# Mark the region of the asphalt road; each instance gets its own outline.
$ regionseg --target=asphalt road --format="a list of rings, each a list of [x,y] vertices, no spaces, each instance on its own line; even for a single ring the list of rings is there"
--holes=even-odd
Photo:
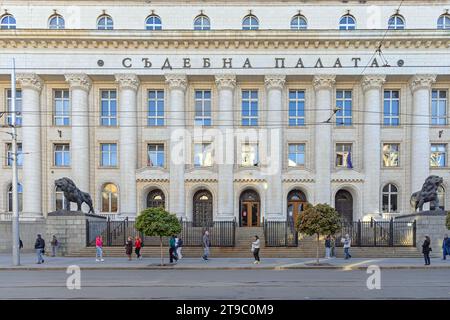
[[[381,270],[381,289],[369,290],[366,285],[367,278],[371,276],[364,271],[315,270],[235,270],[231,271],[217,270],[195,270],[191,271],[171,270],[164,271],[154,270],[99,270],[81,271],[81,289],[69,290],[65,284],[69,275],[62,271],[0,271],[0,299],[412,299],[450,299],[450,291],[449,270]]]

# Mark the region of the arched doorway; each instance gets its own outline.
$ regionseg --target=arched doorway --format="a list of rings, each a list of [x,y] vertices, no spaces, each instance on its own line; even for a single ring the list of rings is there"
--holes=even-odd
[[[253,190],[246,190],[241,193],[240,200],[240,225],[243,227],[260,227],[260,200],[259,196],[257,192]]]
[[[306,196],[302,191],[298,190],[293,190],[288,193],[287,200],[287,219],[292,221],[295,222],[300,212],[304,210],[304,207],[307,202],[307,200]]]
[[[165,208],[165,196],[163,192],[159,189],[155,189],[151,191],[150,191],[147,196],[147,208],[154,208],[158,207]]]
[[[342,220],[347,223],[352,223],[353,221],[353,198],[350,192],[349,192],[345,190],[340,190],[336,193],[335,198],[335,208],[338,212]]]
[[[212,226],[213,222],[213,201],[212,194],[207,190],[201,190],[196,192],[193,198],[193,223],[195,227],[205,227]]]

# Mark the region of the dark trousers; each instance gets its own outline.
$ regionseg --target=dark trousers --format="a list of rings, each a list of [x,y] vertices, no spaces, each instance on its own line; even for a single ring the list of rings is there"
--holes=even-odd
[[[170,248],[169,251],[170,259],[170,263],[173,263],[174,258],[176,262],[178,259],[176,255],[175,254],[175,250],[176,252],[175,248]]]
[[[425,266],[426,265],[430,265],[430,261],[429,252],[428,253],[424,253]]]
[[[259,253],[260,249],[261,248],[255,248],[253,252],[254,257],[256,261],[260,261]]]
[[[137,258],[140,258],[141,254],[140,253],[141,248],[135,248],[135,252],[137,256]]]

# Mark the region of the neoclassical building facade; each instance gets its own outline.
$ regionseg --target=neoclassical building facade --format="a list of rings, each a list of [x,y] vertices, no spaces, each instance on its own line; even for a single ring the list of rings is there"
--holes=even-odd
[[[40,219],[65,205],[62,193],[53,184],[60,177],[70,177],[81,190],[91,194],[96,212],[118,219],[133,217],[146,207],[160,206],[200,226],[214,220],[236,220],[240,226],[260,226],[264,220],[285,220],[296,216],[306,203],[330,203],[348,221],[371,218],[384,219],[411,212],[410,195],[419,189],[430,174],[444,177],[444,186],[439,190],[440,206],[450,207],[448,150],[450,139],[448,112],[450,83],[450,1],[417,2],[373,1],[369,4],[358,1],[273,2],[269,1],[151,1],[98,1],[94,4],[83,1],[11,1],[3,1],[0,8],[0,108],[2,116],[0,183],[0,219],[9,219],[11,211],[11,139],[7,133],[11,124],[11,65],[15,58],[17,86],[16,92],[20,205],[22,219]]]

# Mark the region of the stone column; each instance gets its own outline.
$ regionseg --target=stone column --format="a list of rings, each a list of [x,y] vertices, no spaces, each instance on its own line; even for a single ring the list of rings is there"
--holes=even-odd
[[[416,75],[411,78],[409,82],[411,91],[413,96],[413,102],[411,140],[411,193],[420,190],[424,182],[429,175],[430,159],[430,146],[429,131],[431,100],[430,93],[431,85],[436,81],[436,75]]]
[[[88,95],[92,84],[90,78],[85,74],[69,74],[65,75],[66,81],[70,84],[71,98],[71,106],[72,114],[71,118],[72,128],[71,159],[72,176],[75,183],[80,190],[89,193],[90,190],[89,186],[90,169],[89,156],[90,152],[89,145],[89,104]]]
[[[215,76],[215,80],[218,90],[219,101],[217,122],[218,120],[218,127],[222,135],[221,139],[217,139],[215,147],[219,149],[216,154],[221,154],[220,162],[218,168],[218,211],[217,220],[232,220],[234,216],[234,141],[233,100],[233,95],[236,84],[236,79],[235,75],[227,74]]]
[[[283,142],[283,91],[286,75],[268,75],[264,77],[267,94],[268,125],[267,140],[267,150],[268,162],[264,168],[267,181],[266,208],[265,218],[271,220],[286,220],[285,210],[282,207],[283,202],[282,173],[284,153]]]
[[[22,218],[43,218],[42,205],[42,178],[41,157],[42,153],[41,144],[41,124],[40,117],[41,113],[40,106],[40,94],[43,84],[39,76],[33,73],[21,73],[16,75],[17,82],[21,85],[22,93],[22,104],[23,124],[22,131],[23,141],[22,143],[24,155],[23,164],[23,177],[21,182],[23,186],[23,209]]]
[[[364,168],[365,174],[363,204],[363,214],[371,214],[380,212],[380,178],[381,156],[381,137],[380,112],[382,112],[382,87],[385,81],[385,75],[368,75],[363,77],[361,84],[364,94]]]
[[[326,203],[331,205],[331,173],[333,161],[332,152],[333,148],[332,143],[332,127],[334,118],[330,119],[330,123],[324,123],[330,118],[333,113],[334,107],[332,104],[332,98],[335,81],[335,75],[316,75],[313,80],[313,84],[315,91],[315,107],[316,111],[315,120],[316,124],[315,129],[315,143],[314,148],[315,170],[315,203]]]
[[[170,159],[169,169],[170,171],[169,176],[170,180],[169,193],[169,211],[175,214],[179,217],[186,219],[185,190],[185,168],[186,160],[190,155],[186,155],[185,108],[185,92],[187,85],[187,76],[184,74],[166,74],[166,82],[169,86],[170,91],[170,95],[168,115],[168,122],[170,135],[169,150],[168,154]]]
[[[140,84],[138,77],[134,74],[116,74],[115,77],[119,87],[119,109],[118,114],[120,126],[120,139],[118,147],[119,151],[120,184],[119,188],[120,192],[119,196],[120,212],[123,216],[137,216],[137,190],[136,179],[137,157],[137,91]]]

